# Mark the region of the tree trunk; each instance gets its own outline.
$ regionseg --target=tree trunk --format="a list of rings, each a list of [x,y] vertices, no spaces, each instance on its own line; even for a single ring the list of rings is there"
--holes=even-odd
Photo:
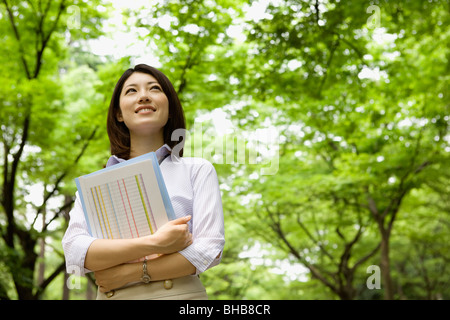
[[[96,286],[94,290],[94,288],[93,283],[88,279],[87,278],[86,291],[86,300],[95,300],[96,296]]]
[[[64,273],[63,290],[62,300],[69,300],[70,298],[70,291],[68,287],[67,286],[67,282],[70,276],[65,269]]]
[[[382,226],[380,226],[380,233],[382,237],[381,244],[381,257],[380,261],[381,267],[380,265],[382,280],[382,285],[384,288],[384,300],[393,300],[394,298],[393,288],[392,281],[390,273],[390,269],[389,246],[389,241],[390,235],[388,231],[382,229]]]
[[[44,279],[45,271],[45,237],[40,238],[38,242],[40,247],[39,256],[38,275],[37,283],[39,284],[39,285],[43,283]]]
[[[37,297],[33,294],[34,282],[34,274],[37,257],[38,256],[34,251],[36,244],[36,240],[32,239],[29,235],[25,235],[26,232],[20,232],[19,237],[21,237],[22,251],[23,249],[24,257],[19,260],[15,266],[14,270],[11,269],[19,300],[35,300]]]
[[[43,237],[39,239],[39,243],[40,249],[39,256],[38,277],[38,285],[40,285],[44,282],[45,272],[45,245],[46,247],[45,240],[45,236],[43,236]],[[46,214],[46,209],[45,206],[42,212],[42,225],[45,226]]]

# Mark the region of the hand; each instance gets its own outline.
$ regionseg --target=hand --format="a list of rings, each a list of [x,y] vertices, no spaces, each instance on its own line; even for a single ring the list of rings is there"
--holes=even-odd
[[[99,291],[103,293],[110,291],[114,289],[119,288],[130,282],[135,281],[132,277],[139,273],[138,270],[142,263],[134,263],[132,264],[123,264],[112,267],[94,272],[96,283],[99,287]]]
[[[191,216],[186,216],[170,221],[165,224],[152,235],[148,237],[152,237],[157,252],[161,254],[168,254],[176,252],[181,250],[192,244],[192,235],[189,231],[188,227],[187,222],[191,220]]]

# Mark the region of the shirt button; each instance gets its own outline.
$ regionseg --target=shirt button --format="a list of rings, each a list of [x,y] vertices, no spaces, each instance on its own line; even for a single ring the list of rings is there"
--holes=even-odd
[[[114,296],[115,292],[116,291],[112,290],[108,292],[107,291],[106,296],[108,298],[110,298]]]
[[[173,281],[169,279],[168,280],[164,280],[164,288],[168,290],[170,290],[173,286]]]

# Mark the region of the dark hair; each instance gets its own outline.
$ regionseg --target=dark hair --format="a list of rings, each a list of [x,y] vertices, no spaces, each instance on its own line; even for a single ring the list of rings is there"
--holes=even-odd
[[[110,143],[111,154],[124,159],[129,159],[130,153],[130,134],[128,129],[124,122],[119,122],[116,117],[120,112],[120,96],[124,83],[133,73],[138,72],[149,74],[155,78],[161,86],[168,99],[169,105],[169,116],[168,121],[164,127],[164,143],[173,149],[180,141],[172,141],[171,137],[173,132],[177,129],[186,129],[184,113],[177,94],[170,80],[160,71],[153,67],[143,64],[138,64],[133,68],[127,69],[121,76],[116,85],[112,96],[107,118],[107,132],[109,137]],[[180,149],[179,156],[182,156],[184,150]],[[184,135],[179,138],[184,142]]]

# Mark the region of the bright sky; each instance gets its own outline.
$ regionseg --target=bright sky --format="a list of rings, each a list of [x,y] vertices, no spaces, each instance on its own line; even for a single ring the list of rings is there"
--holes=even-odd
[[[104,23],[103,28],[107,35],[88,42],[92,52],[98,55],[111,55],[116,59],[129,55],[135,57],[135,64],[143,62],[153,65],[157,67],[159,63],[157,58],[151,54],[147,44],[137,39],[137,29],[135,34],[126,32],[126,27],[122,21],[122,13],[124,9],[138,10],[144,6],[148,6],[149,0],[135,0],[131,1],[117,0],[111,0],[114,10],[110,19]],[[254,2],[251,6],[245,5],[244,8],[245,16],[244,20],[248,20],[258,21],[264,18],[271,18],[264,12],[270,3],[277,3],[281,0],[261,0]],[[226,32],[228,36],[234,37],[236,41],[245,41],[245,37],[242,33],[243,23],[236,23],[228,28]],[[162,26],[169,20],[163,19],[157,22]],[[155,0],[154,3],[158,3],[160,0]],[[190,27],[195,28],[195,26]]]
[[[107,35],[94,40],[90,40],[88,43],[92,53],[99,55],[112,55],[116,60],[129,55],[135,57],[134,64],[145,62],[153,65],[157,67],[159,64],[158,59],[152,55],[145,42],[137,40],[137,33],[128,33],[122,19],[122,13],[124,9],[136,10],[147,4],[148,6],[148,0],[135,0],[131,1],[117,0],[112,0],[109,2],[113,3],[114,10],[111,16],[103,25],[103,29]]]
[[[103,24],[103,28],[107,35],[97,39],[88,41],[88,45],[91,51],[98,55],[112,55],[115,59],[119,59],[125,56],[133,56],[132,64],[145,63],[158,67],[161,67],[159,60],[151,53],[151,49],[145,41],[141,41],[137,39],[138,33],[137,27],[134,32],[127,32],[127,26],[123,24],[122,12],[126,9],[136,10],[149,5],[149,0],[135,0],[131,1],[119,0],[110,0],[114,9],[111,18]],[[253,2],[251,6],[245,4],[243,9],[245,13],[244,21],[258,21],[264,18],[270,19],[271,15],[265,12],[270,3],[277,5],[282,0],[260,0]],[[373,43],[388,48],[392,48],[397,35],[388,34],[384,28],[375,28],[373,35]],[[370,68],[366,65],[357,76],[361,79],[370,79],[377,81],[383,78],[388,83],[387,74],[377,68]],[[243,21],[236,21],[226,31],[227,35],[232,37],[239,42],[245,41],[245,36],[242,32],[243,28]],[[287,63],[287,69],[294,70],[302,66],[302,62],[294,59]],[[385,56],[394,60],[399,54],[397,50],[393,52],[386,52]],[[162,27],[169,22],[168,17],[159,20],[158,22]],[[161,0],[154,0],[153,3],[157,4]],[[363,57],[369,61],[371,56]],[[323,6],[322,11],[327,10]],[[368,30],[363,30],[362,34]],[[366,13],[368,18],[371,16]]]

